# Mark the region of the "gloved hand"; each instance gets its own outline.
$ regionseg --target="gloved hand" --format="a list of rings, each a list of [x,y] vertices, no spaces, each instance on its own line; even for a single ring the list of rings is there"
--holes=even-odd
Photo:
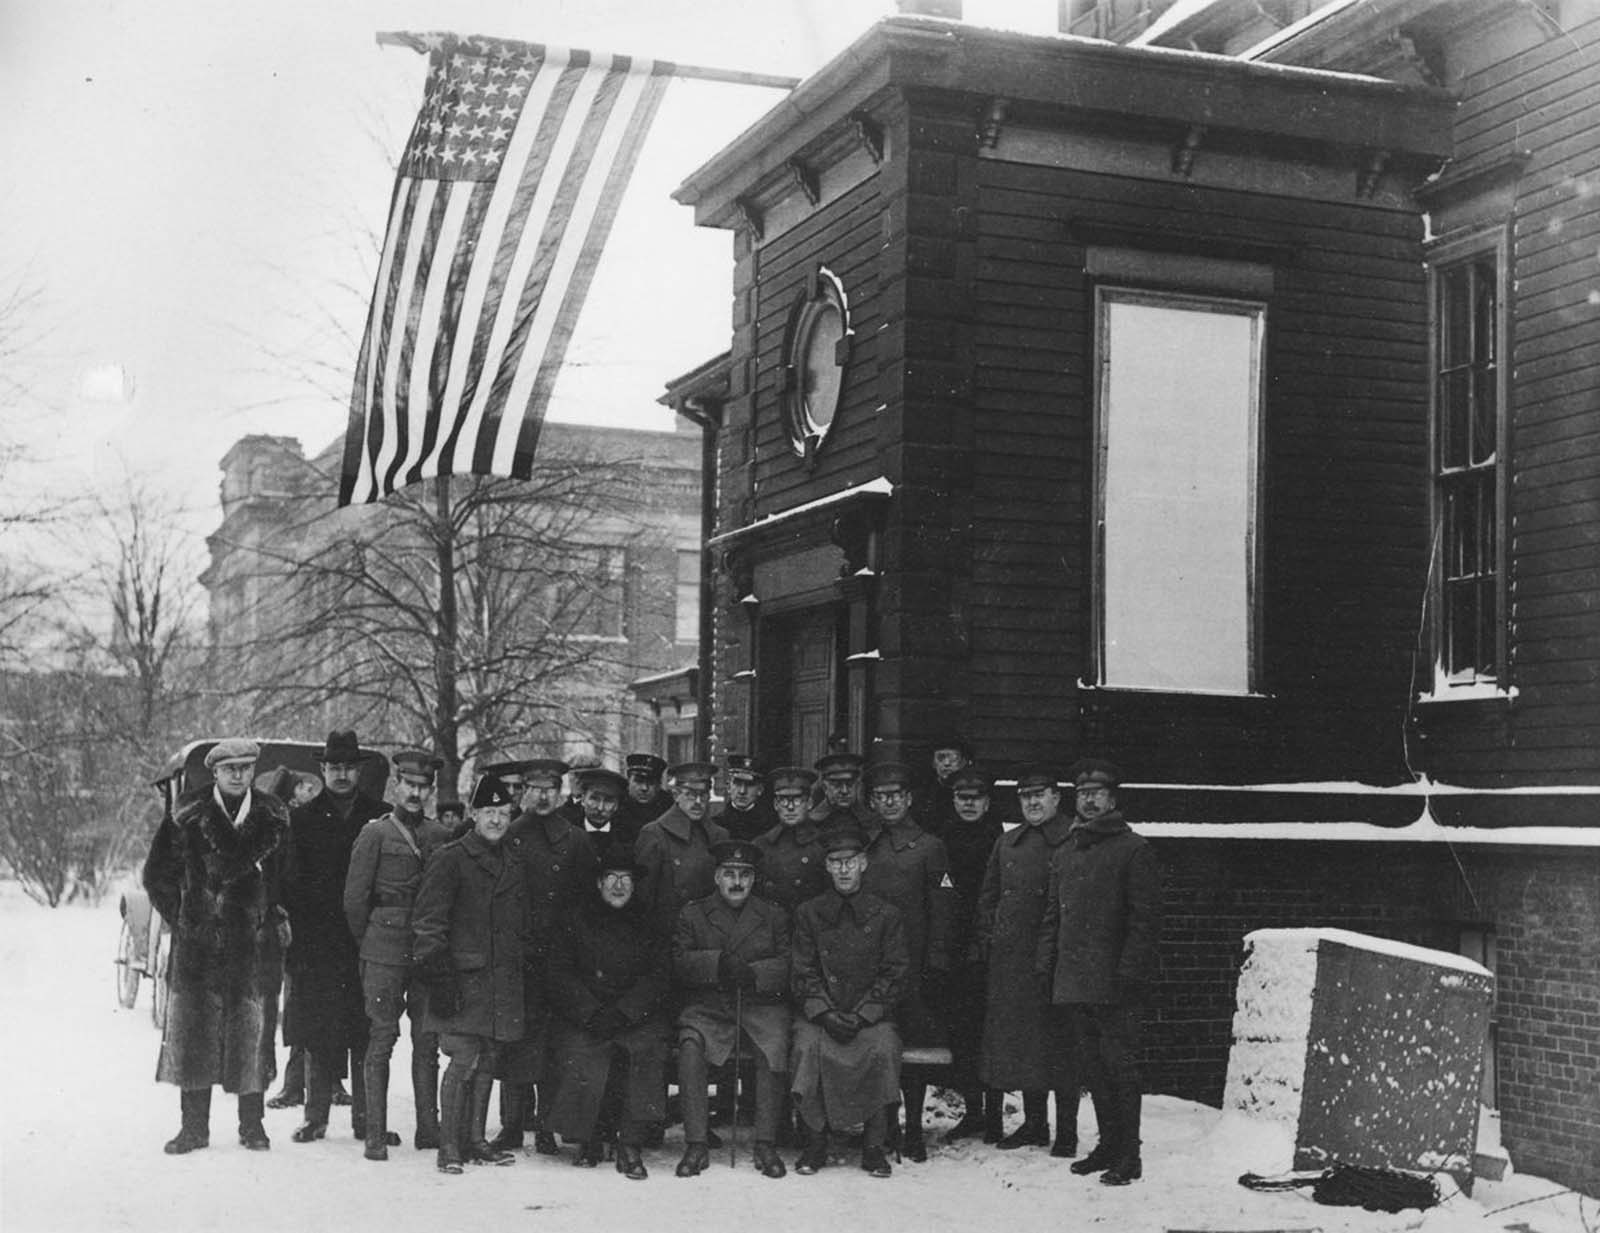
[[[593,1036],[604,1038],[611,1038],[621,1033],[628,1025],[628,1019],[622,1011],[614,1007],[608,1007],[594,1012],[585,1023],[586,1030]]]
[[[815,1020],[830,1037],[840,1044],[847,1043],[853,1040],[860,1030],[859,1020],[847,1013],[834,1010],[823,1011]]]
[[[725,951],[720,956],[718,962],[718,984],[725,987],[737,987],[752,990],[756,987],[756,973],[749,963]]]

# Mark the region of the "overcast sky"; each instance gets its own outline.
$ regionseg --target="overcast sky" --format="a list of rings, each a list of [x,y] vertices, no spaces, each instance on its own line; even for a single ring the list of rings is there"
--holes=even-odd
[[[217,460],[248,432],[295,436],[312,453],[343,433],[350,380],[396,155],[419,106],[426,59],[406,49],[376,46],[377,30],[438,30],[486,34],[805,77],[894,7],[891,0],[546,0],[542,3],[297,0],[238,6],[200,0],[0,0],[0,153],[0,301],[16,286],[38,291],[22,325],[19,377],[32,397],[8,414],[3,437],[26,442],[39,464],[7,483],[114,486],[123,473],[166,469],[204,532],[216,523]],[[551,417],[664,426],[656,400],[665,382],[727,348],[731,238],[692,227],[691,211],[670,201],[669,190],[782,96],[776,91],[678,81],[670,91],[600,269],[555,399]],[[1048,29],[1054,0],[968,0],[968,17]]]

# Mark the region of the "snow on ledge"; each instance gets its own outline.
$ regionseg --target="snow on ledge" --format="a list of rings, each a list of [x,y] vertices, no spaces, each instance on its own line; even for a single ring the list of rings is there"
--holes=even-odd
[[[874,479],[759,518],[745,526],[734,528],[707,541],[709,547],[747,536],[757,530],[769,528],[790,519],[864,496],[893,496],[894,484],[882,475]]]
[[[1384,827],[1362,822],[1181,823],[1177,822],[1142,822],[1132,824],[1132,830],[1148,838],[1415,843],[1524,847],[1541,846],[1600,848],[1600,826],[1483,828],[1443,826],[1436,822],[1425,803],[1418,819],[1404,827]]]
[[[1353,948],[1470,973],[1492,979],[1492,974],[1481,965],[1465,957],[1448,952],[1341,929],[1328,927],[1262,929],[1245,934],[1244,942],[1252,947],[1262,942],[1299,949],[1312,950],[1318,942],[1332,942]]]

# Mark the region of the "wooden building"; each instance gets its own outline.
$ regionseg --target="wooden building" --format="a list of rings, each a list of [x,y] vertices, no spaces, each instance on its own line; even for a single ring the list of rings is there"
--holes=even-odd
[[[1596,5],[1473,0],[1364,0],[1363,4],[1083,4],[1063,4],[1063,29],[1089,22],[1101,39],[1025,36],[908,14],[882,20],[677,190],[700,224],[734,231],[733,330],[725,387],[694,399],[708,438],[707,594],[698,702],[709,749],[810,762],[833,736],[868,754],[922,762],[935,738],[959,732],[997,772],[1020,760],[1113,753],[1136,781],[1125,801],[1170,870],[1165,992],[1149,1051],[1155,1089],[1219,1100],[1242,934],[1265,925],[1333,924],[1474,954],[1499,974],[1490,1084],[1516,1164],[1578,1185],[1600,1184],[1600,1098],[1585,1077],[1600,1054],[1600,980],[1586,951],[1600,926],[1600,738],[1600,274],[1594,259],[1600,198]]]

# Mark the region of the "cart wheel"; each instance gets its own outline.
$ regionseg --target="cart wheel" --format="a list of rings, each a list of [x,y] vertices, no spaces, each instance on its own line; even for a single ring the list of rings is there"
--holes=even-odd
[[[155,962],[152,967],[153,982],[152,1019],[157,1029],[164,1030],[168,1012],[169,994],[169,969],[171,945],[170,933],[163,929],[159,934]]]
[[[125,916],[122,920],[115,962],[116,992],[118,1004],[125,1009],[133,1008],[137,1000],[141,978],[140,972],[135,963],[136,958],[135,941],[132,924]]]

